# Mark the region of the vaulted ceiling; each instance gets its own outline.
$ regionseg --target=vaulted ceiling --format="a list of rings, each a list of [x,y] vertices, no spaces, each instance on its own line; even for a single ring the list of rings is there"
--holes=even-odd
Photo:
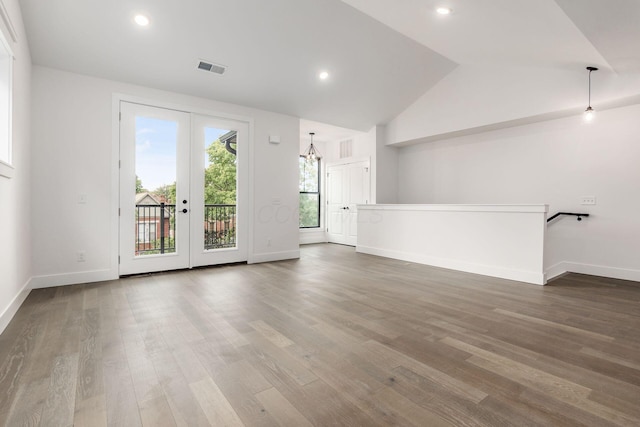
[[[127,0],[20,0],[34,64],[274,111],[362,131],[390,121],[456,69],[465,66],[533,67],[582,73],[586,64],[601,67],[612,75],[640,74],[640,2],[636,0],[393,0],[151,0]],[[196,68],[200,58],[228,66],[223,76],[205,72]],[[132,23],[136,13],[145,13],[152,23],[144,29]],[[435,14],[436,6],[447,5],[454,10],[448,17]],[[317,79],[323,69],[331,74],[326,81]]]

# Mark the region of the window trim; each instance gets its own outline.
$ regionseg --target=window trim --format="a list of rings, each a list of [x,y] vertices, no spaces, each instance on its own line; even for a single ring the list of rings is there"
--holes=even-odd
[[[4,50],[8,58],[7,83],[7,126],[6,135],[2,136],[7,138],[7,152],[0,154],[0,176],[11,179],[14,175],[15,171],[15,167],[13,163],[13,117],[13,70],[15,57],[8,40],[3,31],[0,31],[0,48]],[[5,15],[6,11],[0,9],[0,13],[6,22]],[[4,157],[5,153],[7,156],[6,160]],[[15,41],[14,37],[11,38]]]
[[[322,229],[321,214],[321,210],[322,206],[321,199],[321,186],[322,182],[321,163],[321,159],[319,158],[315,161],[317,161],[317,173],[318,181],[317,188],[318,190],[314,192],[304,191],[299,191],[299,195],[306,194],[314,194],[318,196],[317,222],[317,226],[299,226],[300,230]],[[299,158],[306,158],[306,156],[300,154]]]

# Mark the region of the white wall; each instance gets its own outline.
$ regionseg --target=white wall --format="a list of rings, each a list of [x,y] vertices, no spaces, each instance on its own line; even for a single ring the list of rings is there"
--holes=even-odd
[[[343,161],[348,161],[348,159],[361,160],[375,155],[375,128],[367,132],[353,131],[353,135],[347,137],[319,142],[323,156],[323,161],[327,164]],[[340,142],[346,140],[352,140],[352,155],[348,158],[344,159],[340,159]],[[301,144],[302,151],[308,147],[308,140],[305,144],[303,140]],[[317,143],[314,140],[314,145]]]
[[[374,156],[375,162],[373,181],[375,182],[373,190],[375,197],[373,203],[397,203],[398,175],[398,148],[386,145],[386,129],[382,126],[375,126],[375,135],[376,151]]]
[[[560,117],[572,111],[584,110],[587,104],[588,74],[584,67],[578,66],[569,70],[484,64],[475,66],[469,65],[459,66],[388,124],[387,129],[387,145],[418,142],[422,139],[438,136],[447,136],[452,133],[526,119],[537,121],[553,116]],[[633,75],[621,75],[602,69],[592,75],[592,104],[597,108],[607,102],[640,94],[640,79]]]
[[[112,161],[113,93],[119,93],[159,102],[218,113],[237,115],[253,119],[253,204],[253,247],[249,247],[249,260],[255,262],[298,257],[298,216],[297,168],[299,120],[294,117],[101,79],[35,66],[33,70],[33,245],[34,286],[47,286],[104,279],[115,276],[113,259],[117,251],[118,236],[109,226],[117,213],[117,200],[112,191],[114,165]],[[269,144],[268,135],[280,135],[281,144]],[[86,262],[76,262],[77,250],[85,250]],[[80,193],[87,194],[87,203],[80,206],[77,202]]]
[[[358,210],[358,222],[357,251],[370,254],[474,273],[515,280],[541,285],[545,284],[543,255],[545,238],[547,206],[541,205],[499,205],[378,204],[360,206]]]
[[[4,23],[0,19],[0,26],[15,55],[13,80],[12,138],[14,173],[11,179],[0,176],[0,255],[0,334],[28,294],[28,284],[31,274],[30,251],[31,247],[30,206],[30,100],[31,60],[20,11],[17,0],[5,0],[6,9],[15,30],[17,42],[13,42]]]
[[[550,205],[549,214],[562,211],[591,213],[592,217],[578,223],[574,218],[566,217],[548,226],[545,265],[551,277],[567,270],[640,281],[640,198],[638,194],[640,179],[640,105],[599,112],[594,122],[586,124],[577,116],[442,141],[422,144],[401,148],[399,154],[399,203],[469,203],[508,204],[529,203]],[[583,207],[580,203],[582,196],[597,196],[597,205]]]

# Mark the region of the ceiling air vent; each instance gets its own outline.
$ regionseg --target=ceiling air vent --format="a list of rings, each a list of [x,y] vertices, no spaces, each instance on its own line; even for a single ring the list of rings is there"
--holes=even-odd
[[[226,66],[202,60],[200,60],[198,65],[197,68],[201,70],[212,72],[218,74],[223,74],[226,70]]]

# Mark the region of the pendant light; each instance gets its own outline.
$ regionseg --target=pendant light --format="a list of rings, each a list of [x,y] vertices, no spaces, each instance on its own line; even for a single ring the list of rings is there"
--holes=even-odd
[[[584,113],[584,119],[587,123],[588,122],[592,121],[595,115],[595,111],[591,106],[590,99],[591,101],[591,73],[598,70],[598,68],[590,66],[585,68],[589,71],[588,80],[588,95],[589,93],[588,102],[588,106]]]
[[[311,140],[311,142],[304,155],[308,161],[314,161],[321,158],[320,152],[317,150],[313,143],[313,136],[315,135],[314,131],[309,133]]]

